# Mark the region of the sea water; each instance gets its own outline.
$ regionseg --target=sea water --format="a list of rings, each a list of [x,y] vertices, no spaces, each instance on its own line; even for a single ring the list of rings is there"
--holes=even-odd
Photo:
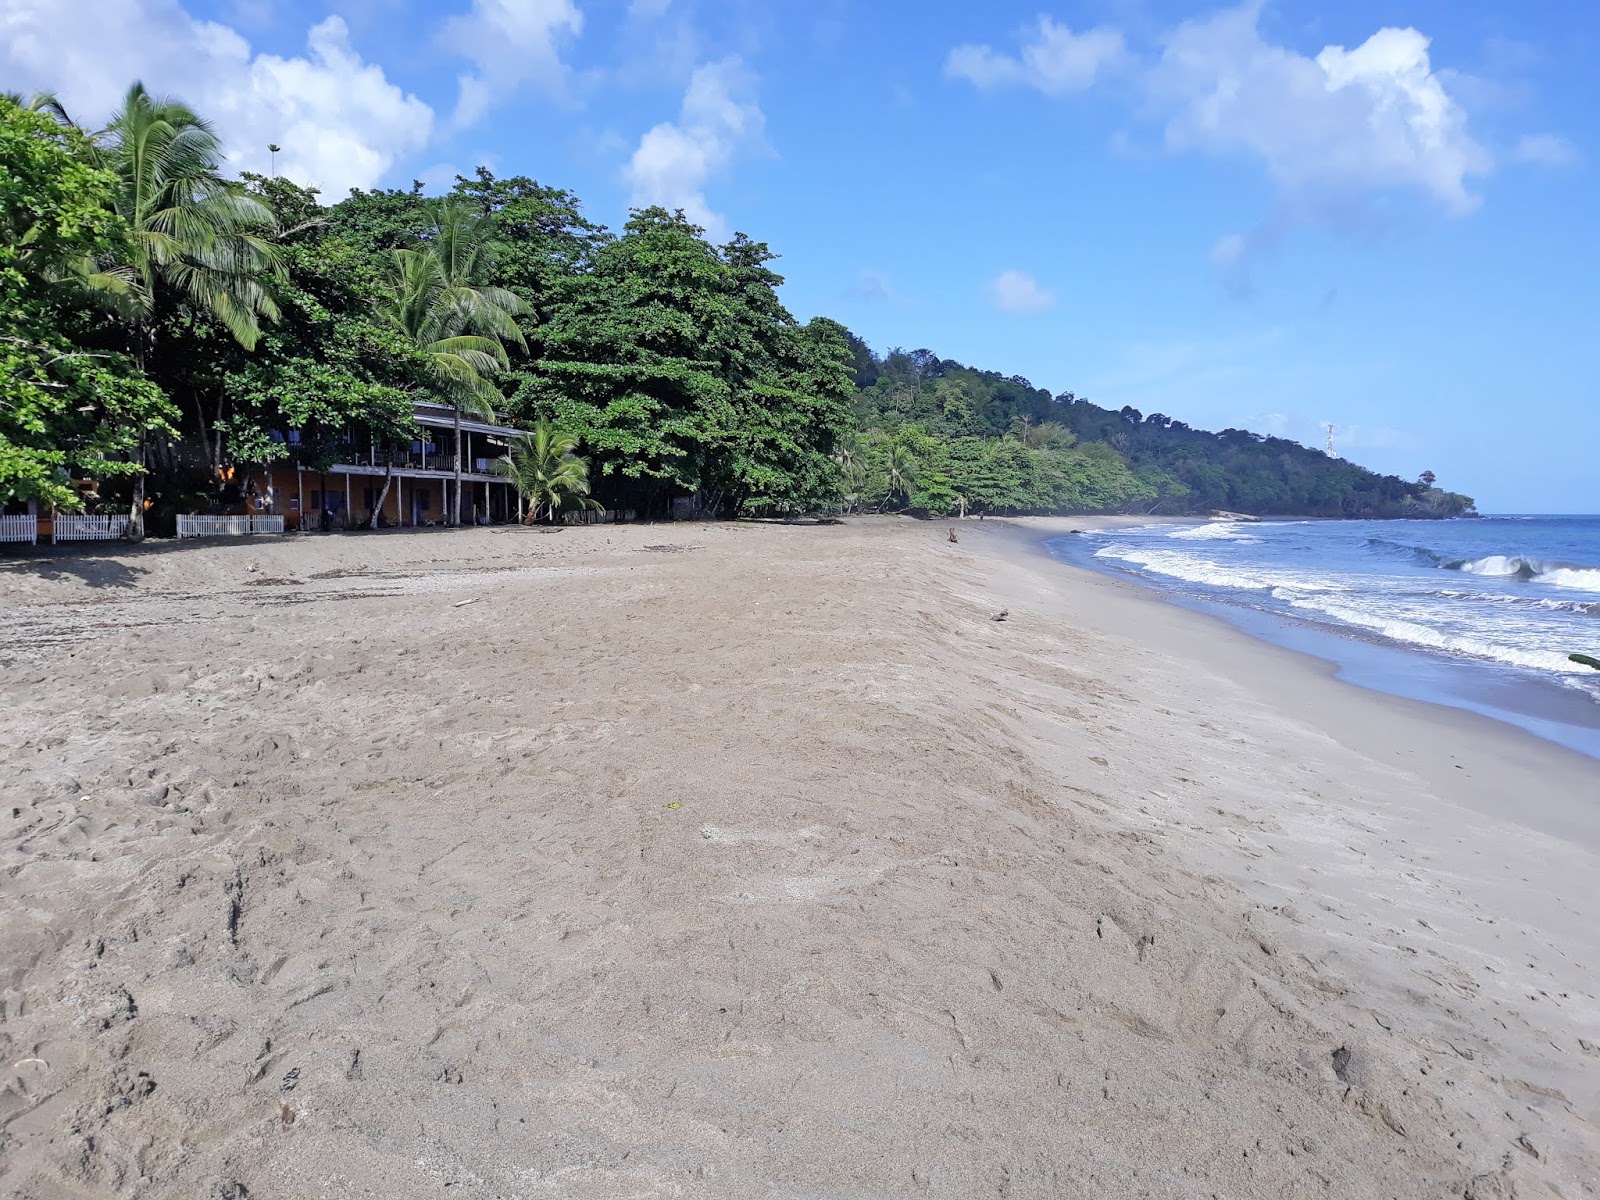
[[[1251,631],[1334,660],[1354,682],[1481,711],[1600,757],[1600,671],[1571,661],[1574,652],[1600,658],[1600,516],[1503,516],[1451,521],[1297,521],[1161,523],[1083,534],[1051,543],[1053,554],[1120,574],[1231,618]]]

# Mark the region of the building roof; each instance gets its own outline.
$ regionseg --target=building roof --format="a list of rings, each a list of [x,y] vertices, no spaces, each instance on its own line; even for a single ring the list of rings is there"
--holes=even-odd
[[[450,428],[454,427],[454,409],[447,405],[416,401],[414,405],[414,418],[419,424],[440,425]],[[528,431],[514,427],[488,422],[463,415],[461,425],[462,430],[509,438],[517,438],[525,435]]]

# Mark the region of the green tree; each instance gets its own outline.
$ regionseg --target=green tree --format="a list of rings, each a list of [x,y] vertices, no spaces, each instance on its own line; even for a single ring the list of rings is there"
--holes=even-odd
[[[266,205],[220,174],[220,141],[212,125],[180,101],[153,96],[136,82],[104,131],[93,136],[94,160],[116,177],[110,206],[128,231],[116,253],[83,260],[80,271],[85,282],[100,291],[110,305],[132,322],[131,354],[143,371],[154,353],[160,319],[180,304],[209,314],[245,349],[255,346],[262,320],[279,315],[270,287],[277,273],[276,220]],[[129,534],[142,537],[144,520],[144,471],[136,476]],[[143,468],[147,451],[142,437],[135,457]]]
[[[852,433],[840,440],[833,456],[839,472],[839,485],[845,513],[854,512],[861,503],[867,480],[867,471],[859,438]]]
[[[378,319],[373,307],[380,297],[378,263],[339,236],[312,191],[286,180],[246,176],[286,225],[281,247],[284,280],[278,289],[281,318],[264,331],[254,353],[246,355],[213,339],[209,354],[190,355],[194,367],[189,378],[200,439],[210,442],[213,461],[221,465],[224,437],[232,461],[264,465],[287,457],[292,450],[284,435],[295,436],[300,461],[334,460],[347,438],[390,446],[414,435],[413,401],[432,390],[426,363],[414,343],[393,326]],[[217,407],[208,423],[201,397],[214,397]]]
[[[525,340],[514,319],[521,303],[512,292],[482,282],[490,270],[496,248],[491,223],[458,200],[437,203],[432,210],[433,221],[420,248],[389,250],[378,309],[380,318],[405,336],[420,353],[433,386],[454,410],[454,493],[451,522],[460,525],[462,505],[462,415],[467,412],[492,418],[503,398],[491,378],[510,365],[505,343],[525,346]]]
[[[512,482],[529,506],[523,522],[531,524],[544,518],[553,520],[557,513],[574,505],[599,509],[600,505],[588,499],[590,489],[588,461],[576,455],[577,440],[557,430],[549,421],[539,420],[528,435],[511,443],[508,455],[497,461],[495,470]]]
[[[582,216],[580,201],[571,192],[542,185],[523,175],[500,180],[482,166],[470,177],[458,176],[452,195],[490,219],[499,247],[493,262],[491,281],[516,293],[523,303],[519,321],[530,341],[536,341],[552,307],[570,290],[576,279],[592,269],[595,254],[614,237]]]
[[[916,486],[918,465],[909,448],[896,440],[888,446],[882,467],[885,484],[884,496],[877,509],[880,513],[890,500],[897,496],[903,500],[908,498]]]
[[[147,432],[171,430],[175,413],[165,396],[142,377],[127,354],[95,351],[69,335],[85,325],[80,264],[126,252],[126,229],[110,208],[117,178],[91,163],[91,148],[83,134],[7,97],[0,97],[0,503],[28,499],[67,510],[81,508],[84,495],[70,481],[74,473],[103,477],[140,471],[130,457]]]

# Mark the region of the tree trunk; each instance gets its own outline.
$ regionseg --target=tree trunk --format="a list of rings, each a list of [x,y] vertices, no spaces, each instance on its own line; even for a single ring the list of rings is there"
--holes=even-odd
[[[223,464],[224,442],[224,431],[222,425],[226,395],[225,389],[219,388],[217,399],[217,408],[212,424],[215,440],[214,450],[211,451],[214,472],[220,481]]]
[[[204,406],[200,394],[196,390],[195,397],[195,406],[199,437],[202,446],[205,450],[213,478],[214,483],[220,483],[219,466],[215,457],[211,452],[211,444],[204,412]]]
[[[454,440],[455,444],[453,518],[451,523],[456,526],[461,525],[462,503],[462,442],[461,411],[458,403],[455,407],[454,418]]]
[[[394,478],[394,467],[392,461],[387,466],[384,485],[370,515],[369,524],[369,529],[376,530],[379,526],[379,520]]]
[[[138,443],[137,461],[142,470],[134,478],[133,494],[126,537],[132,541],[141,541],[145,536],[144,513],[144,504],[146,492],[144,468],[146,455],[145,450],[145,436],[141,430]]]
[[[142,541],[145,535],[144,506],[146,493],[145,474],[147,455],[145,432],[141,429],[138,436],[137,455],[136,461],[141,470],[134,478],[133,493],[128,526],[125,536],[131,541]],[[140,375],[144,377],[147,357],[145,352],[149,337],[148,331],[141,327],[137,334],[139,339],[136,363]]]

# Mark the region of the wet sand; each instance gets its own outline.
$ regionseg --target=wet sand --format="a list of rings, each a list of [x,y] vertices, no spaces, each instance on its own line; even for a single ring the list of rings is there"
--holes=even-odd
[[[940,524],[883,519],[830,527],[694,525],[319,536],[0,561],[0,657],[7,835],[0,857],[0,1193],[22,1196],[509,1196],[1582,1197],[1600,1180],[1600,956],[1592,764],[1484,720],[1356,690],[1296,656],[1036,551],[1040,535],[1084,521]]]

